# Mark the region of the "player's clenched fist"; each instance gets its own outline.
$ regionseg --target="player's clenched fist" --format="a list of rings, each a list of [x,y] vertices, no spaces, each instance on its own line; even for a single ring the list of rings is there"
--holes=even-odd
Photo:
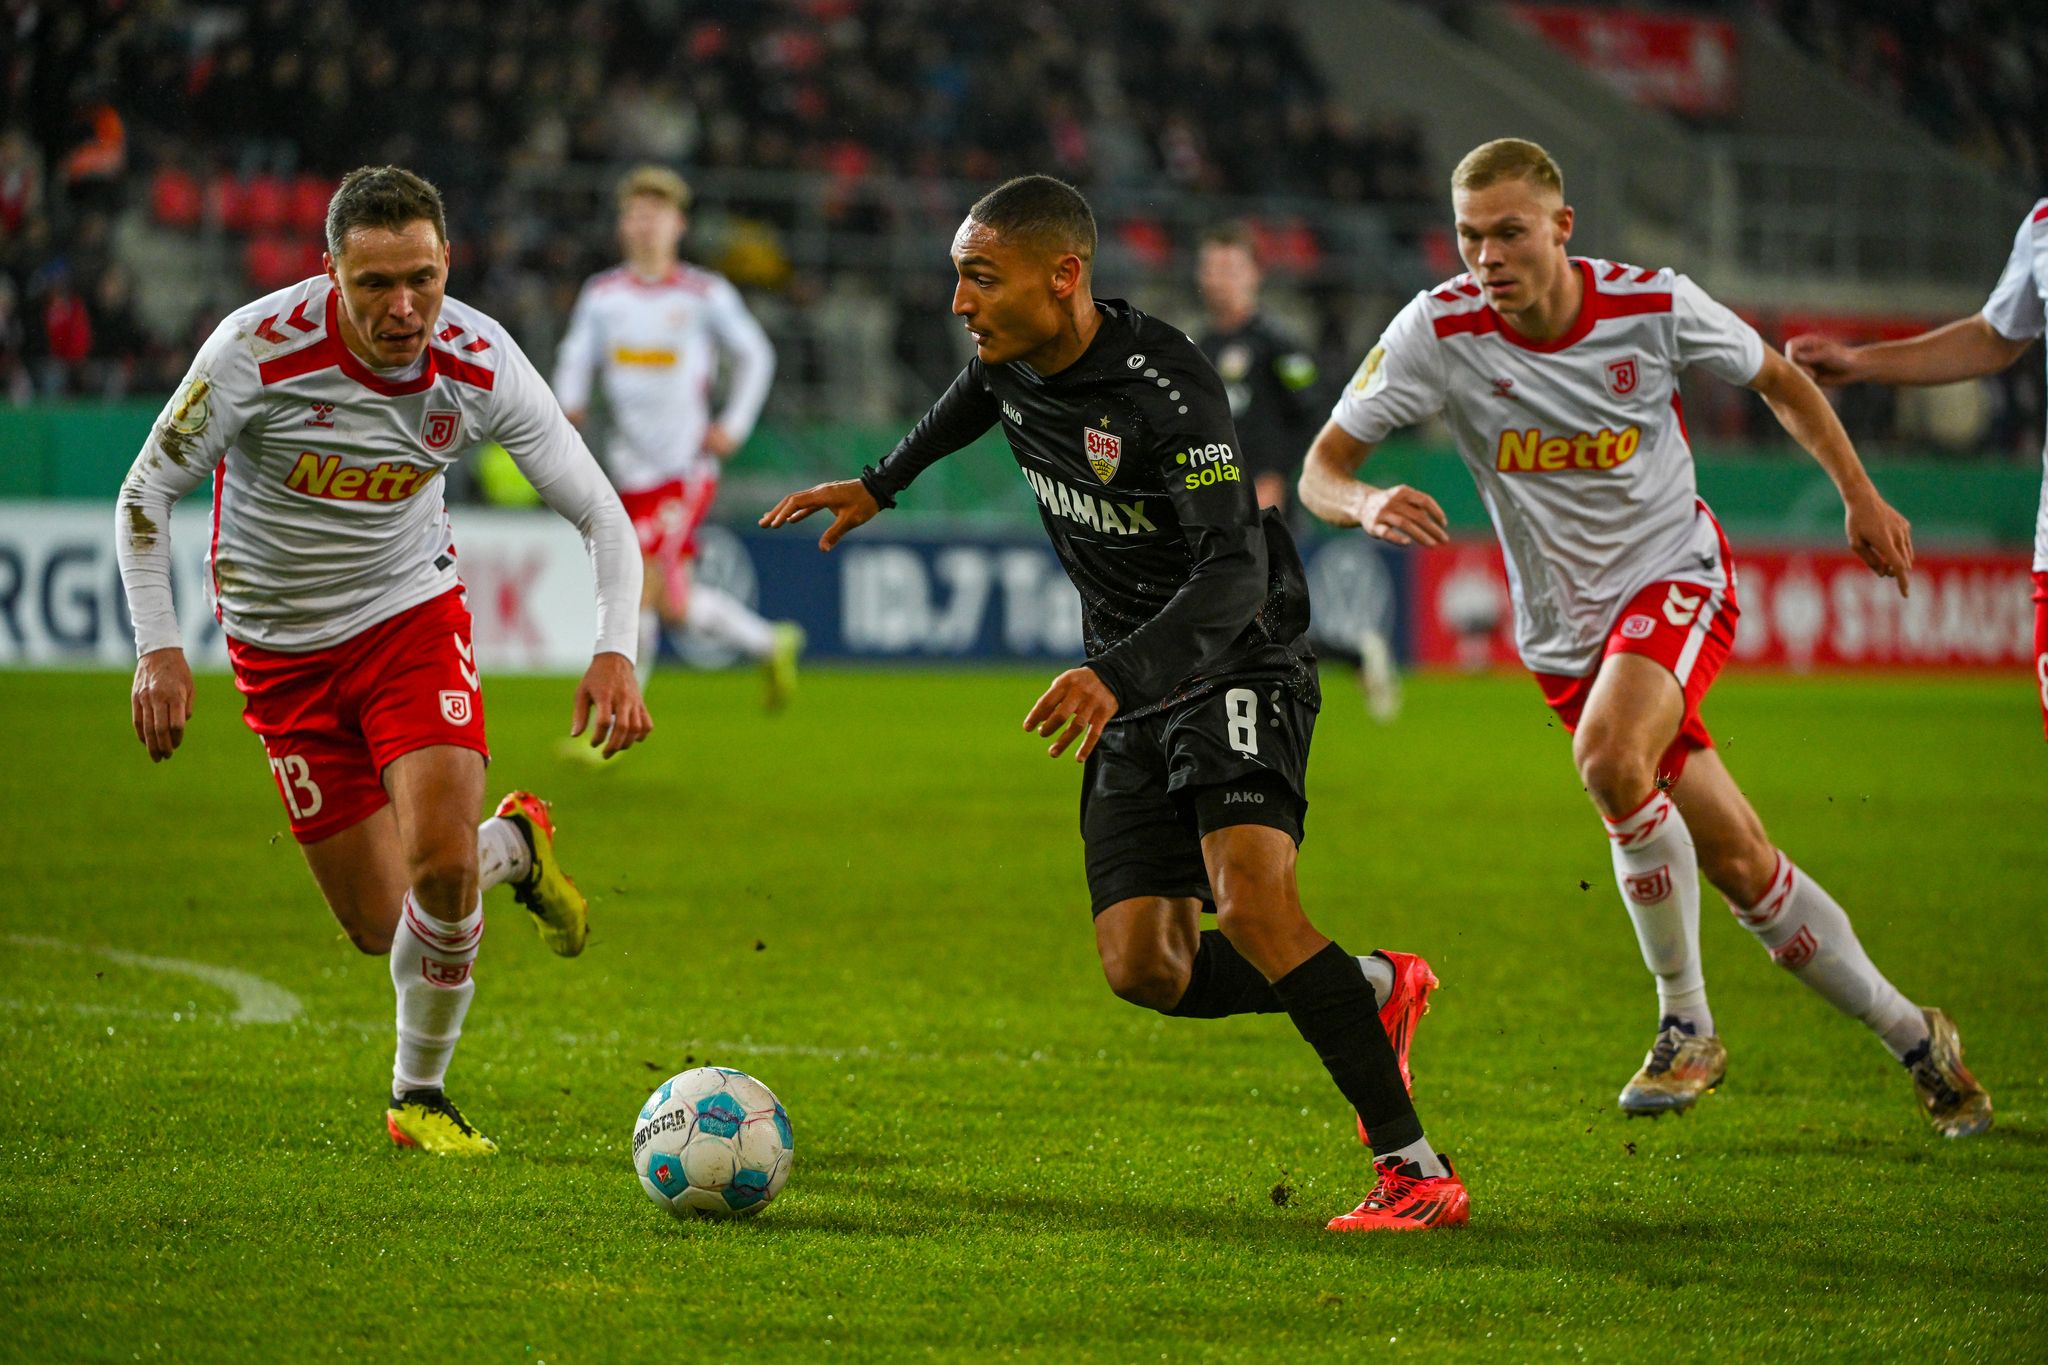
[[[1359,523],[1369,535],[1400,545],[1441,545],[1449,541],[1447,519],[1440,505],[1429,495],[1406,485],[1369,489],[1359,504]]]
[[[1092,669],[1081,667],[1060,674],[1033,706],[1022,727],[1047,738],[1059,733],[1047,754],[1056,758],[1079,739],[1074,761],[1085,762],[1099,741],[1103,728],[1120,707],[1115,695]]]
[[[169,758],[179,745],[193,710],[194,680],[181,648],[164,648],[145,654],[138,661],[131,694],[132,720],[136,734],[155,763]]]
[[[825,483],[784,497],[758,521],[760,526],[771,529],[802,520],[821,510],[832,512],[833,522],[820,537],[819,548],[829,552],[845,534],[872,519],[881,509],[874,497],[859,479]]]
[[[642,697],[633,666],[622,653],[607,652],[596,655],[576,690],[570,736],[580,736],[588,726],[591,748],[601,747],[605,759],[647,738],[654,726]]]

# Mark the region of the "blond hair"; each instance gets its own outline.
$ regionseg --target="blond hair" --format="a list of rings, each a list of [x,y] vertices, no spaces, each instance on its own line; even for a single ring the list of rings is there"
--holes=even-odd
[[[1541,146],[1531,141],[1515,138],[1500,138],[1482,144],[1466,154],[1453,171],[1451,182],[1454,190],[1478,191],[1509,179],[1522,179],[1539,189],[1547,189],[1563,197],[1563,174],[1551,155]]]
[[[663,166],[652,164],[644,164],[631,169],[620,182],[617,191],[617,202],[622,209],[635,198],[644,195],[662,199],[680,211],[687,211],[692,200],[688,184],[675,172]]]

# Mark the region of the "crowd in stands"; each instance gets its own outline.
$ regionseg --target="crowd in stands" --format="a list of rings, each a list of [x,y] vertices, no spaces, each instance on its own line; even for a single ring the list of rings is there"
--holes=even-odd
[[[2048,82],[2048,17],[2039,4],[2008,0],[1769,0],[1768,7],[1789,36],[1870,95],[1894,108],[1992,170],[2035,193],[2048,192]]]
[[[320,209],[340,172],[386,160],[424,172],[447,196],[467,297],[492,311],[567,310],[562,294],[610,251],[606,223],[553,221],[535,199],[506,192],[569,167],[659,160],[702,175],[727,170],[805,173],[825,196],[876,177],[987,183],[1027,170],[1050,170],[1086,187],[1275,196],[1347,204],[1412,201],[1432,193],[1420,129],[1401,118],[1362,122],[1331,98],[1285,5],[1265,0],[1190,29],[1169,0],[1102,6],[1091,0],[581,0],[253,0],[245,6],[123,0],[0,0],[21,55],[0,78],[0,381],[11,396],[161,389],[194,337],[156,337],[134,323],[133,286],[104,249],[126,213],[167,229],[225,233],[242,279],[223,280],[206,313],[318,269]],[[889,204],[848,194],[841,230],[885,230]],[[755,214],[774,233],[776,205]]]
[[[251,296],[318,271],[325,200],[342,171],[387,160],[424,171],[447,195],[461,296],[506,320],[543,358],[582,278],[612,259],[609,213],[600,190],[573,200],[532,190],[577,178],[600,187],[620,165],[654,159],[733,186],[694,245],[788,322],[785,373],[807,365],[804,317],[822,292],[784,247],[799,232],[787,194],[748,201],[741,174],[777,173],[817,188],[812,208],[837,234],[885,234],[909,220],[951,224],[960,187],[1047,169],[1114,203],[1221,194],[1274,206],[1260,230],[1261,255],[1311,303],[1310,335],[1338,371],[1400,295],[1364,299],[1314,280],[1318,261],[1338,252],[1288,206],[1435,206],[1441,177],[1420,128],[1407,117],[1359,118],[1332,96],[1309,39],[1284,0],[1215,8],[1196,26],[1172,0],[378,0],[254,0],[228,7],[196,0],[0,0],[15,55],[0,68],[0,401],[168,392],[213,319]],[[1743,0],[1764,5],[1794,36],[1909,113],[2018,174],[2038,178],[2048,146],[2048,89],[2027,77],[2048,67],[2048,25],[2027,25],[1998,0]],[[897,357],[917,383],[942,383],[958,359],[958,337],[938,308],[944,261],[883,286]],[[171,294],[118,245],[136,228],[210,244],[215,268]],[[1187,225],[1112,211],[1103,228],[1120,266],[1185,274],[1174,237]],[[1994,395],[1989,439],[2023,450],[2039,427],[2039,383],[2015,377]],[[1712,438],[1768,436],[1758,405],[1705,403],[1695,422]],[[1858,436],[1902,430],[1898,400],[1864,394],[1848,405]],[[1455,268],[1445,240],[1423,242],[1430,269]]]

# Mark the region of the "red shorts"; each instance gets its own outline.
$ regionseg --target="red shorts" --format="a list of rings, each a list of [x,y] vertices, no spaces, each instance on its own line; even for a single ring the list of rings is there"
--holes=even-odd
[[[1721,589],[1666,579],[1646,586],[1624,605],[1607,640],[1603,658],[1622,653],[1644,656],[1666,667],[1683,688],[1685,709],[1678,735],[1659,758],[1656,774],[1664,783],[1676,783],[1691,752],[1713,747],[1713,741],[1699,713],[1699,706],[1731,652],[1739,613],[1731,575],[1730,587]],[[1568,732],[1574,732],[1598,673],[1576,678],[1540,673],[1533,675]],[[1723,540],[1723,564],[1731,563]]]
[[[621,500],[637,534],[643,555],[657,561],[672,599],[679,598],[687,581],[686,568],[697,552],[697,533],[713,504],[718,484],[716,473],[675,480],[649,490],[620,493]]]
[[[389,801],[380,777],[385,766],[407,753],[433,745],[455,745],[488,755],[479,682],[472,654],[471,619],[459,587],[324,649],[301,653],[275,652],[230,639],[228,647],[238,689],[246,695],[244,721],[263,742],[297,841],[307,845],[333,836],[369,817]]]
[[[2033,571],[2033,600],[2035,604],[2034,660],[2035,676],[2043,711],[2044,737],[2048,737],[2048,571]]]

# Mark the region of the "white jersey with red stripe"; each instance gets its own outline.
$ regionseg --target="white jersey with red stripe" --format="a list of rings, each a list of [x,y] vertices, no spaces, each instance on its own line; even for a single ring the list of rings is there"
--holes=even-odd
[[[1358,440],[1376,444],[1398,428],[1443,415],[1474,477],[1503,547],[1514,605],[1518,650],[1526,666],[1537,672],[1577,677],[1594,671],[1619,608],[1645,585],[1671,577],[1721,590],[1730,580],[1717,525],[1697,492],[1677,384],[1678,372],[1695,363],[1731,383],[1746,384],[1761,370],[1765,346],[1755,330],[1681,274],[1573,257],[1585,285],[1580,314],[1564,336],[1541,342],[1522,337],[1486,302],[1480,285],[1468,274],[1419,295],[1393,319],[1335,406],[1333,420]]]
[[[611,420],[605,460],[622,491],[645,492],[677,479],[717,472],[719,461],[702,449],[710,422],[710,392],[722,348],[732,363],[725,402],[716,420],[736,442],[744,441],[757,419],[774,373],[773,346],[732,285],[715,273],[680,264],[661,280],[646,280],[623,265],[601,273],[585,282],[558,353],[554,378],[556,394],[565,410],[587,409],[594,373],[601,372]]]
[[[1981,313],[1997,333],[2014,341],[2041,338],[2048,329],[2048,199],[2039,200],[2018,229],[2007,265]],[[2034,572],[2048,571],[2048,441],[2044,441],[2044,480],[2038,511],[2032,566]]]
[[[456,545],[443,497],[443,472],[482,440],[499,441],[545,500],[582,531],[597,576],[599,651],[636,652],[641,565],[633,532],[616,494],[535,369],[498,322],[454,299],[446,299],[428,346],[412,366],[396,371],[373,370],[347,348],[338,326],[338,291],[321,275],[267,296],[229,315],[209,338],[154,427],[120,493],[117,550],[140,653],[180,643],[169,587],[168,513],[173,502],[209,478],[214,483],[210,595],[226,634],[248,644],[292,653],[324,649],[457,585]]]

